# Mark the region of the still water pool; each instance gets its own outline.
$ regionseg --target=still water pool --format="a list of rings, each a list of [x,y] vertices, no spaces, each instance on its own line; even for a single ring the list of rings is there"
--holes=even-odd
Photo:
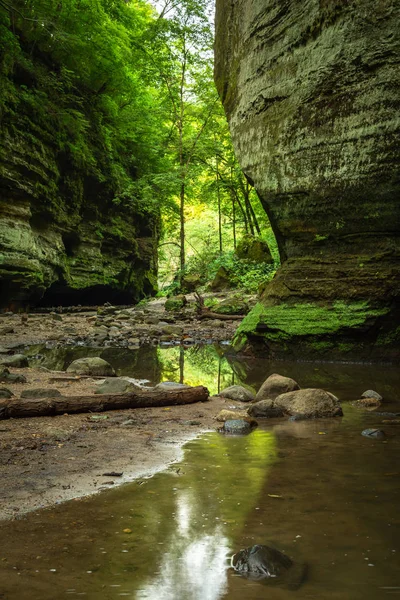
[[[282,419],[266,422],[247,437],[230,437],[211,432],[186,445],[183,460],[162,473],[89,498],[32,513],[17,521],[4,523],[0,530],[0,598],[10,600],[54,600],[79,597],[95,600],[126,598],[138,600],[216,600],[262,599],[281,600],[299,599],[368,600],[400,596],[400,463],[400,425],[380,423],[384,417],[356,409],[347,402],[371,387],[383,392],[389,401],[382,410],[400,411],[398,373],[393,368],[356,365],[271,364],[265,361],[237,364],[225,358],[228,362],[219,368],[219,375],[256,386],[273,371],[294,376],[303,387],[314,385],[325,387],[343,399],[344,418],[292,423]],[[244,579],[231,570],[229,559],[233,552],[256,543],[273,545],[295,560],[308,563],[308,573],[303,585],[296,591]],[[384,428],[389,437],[383,442],[364,438],[360,434],[363,429],[376,426]],[[218,380],[218,364],[213,382]]]

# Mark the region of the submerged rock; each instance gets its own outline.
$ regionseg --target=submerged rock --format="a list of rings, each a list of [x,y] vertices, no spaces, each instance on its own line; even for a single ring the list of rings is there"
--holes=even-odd
[[[246,418],[248,419],[230,419],[226,420],[223,426],[220,431],[222,433],[236,435],[246,435],[250,433],[257,426],[257,422],[255,420]]]
[[[373,408],[378,407],[381,405],[381,401],[379,399],[371,397],[364,397],[360,399],[353,402],[353,405],[359,408]]]
[[[303,564],[296,564],[286,555],[270,546],[257,544],[242,550],[232,556],[231,560],[231,564],[235,571],[247,578],[255,580],[261,580],[262,582],[277,585],[283,585],[295,589],[299,587],[304,579],[307,567]]]
[[[370,428],[362,431],[361,435],[368,438],[381,440],[386,439],[386,435],[384,431],[377,429]]]
[[[264,381],[256,395],[256,400],[274,399],[281,394],[292,391],[299,390],[300,388],[297,382],[291,378],[279,375],[280,374],[272,374]]]
[[[67,372],[82,375],[105,376],[115,376],[115,372],[112,366],[108,362],[104,360],[99,357],[88,357],[75,360],[67,367]]]
[[[221,391],[218,395],[236,401],[247,402],[252,402],[255,398],[254,394],[250,391],[242,386],[237,385],[233,385],[228,387]]]

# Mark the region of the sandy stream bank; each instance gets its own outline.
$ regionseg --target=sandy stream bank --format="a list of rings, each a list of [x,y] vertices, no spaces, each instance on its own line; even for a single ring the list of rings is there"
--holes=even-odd
[[[182,445],[200,433],[217,428],[215,417],[221,409],[242,404],[214,397],[209,402],[180,406],[111,411],[98,415],[82,414],[4,420],[0,422],[0,458],[1,472],[0,499],[0,519],[16,518],[26,512],[84,496],[133,479],[147,477],[180,459]],[[48,315],[29,315],[28,324],[16,316],[1,318],[1,327],[13,324],[14,332],[1,335],[0,346],[41,343],[53,338],[55,329],[64,334],[63,328],[71,327],[81,335],[88,335],[93,325],[85,314],[63,316],[63,323],[56,322]],[[47,372],[30,368],[10,368],[11,372],[25,375],[28,383],[20,384],[1,383],[0,387],[6,387],[18,397],[23,389],[55,387],[64,395],[91,394],[96,387],[93,379],[51,383],[48,379],[63,373]],[[233,332],[233,322],[229,334]]]

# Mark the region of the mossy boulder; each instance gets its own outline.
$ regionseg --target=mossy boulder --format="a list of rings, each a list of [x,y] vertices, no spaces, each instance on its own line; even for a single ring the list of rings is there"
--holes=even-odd
[[[188,275],[184,275],[181,280],[181,291],[185,293],[195,292],[200,285],[202,284],[201,277],[197,275],[189,274]]]
[[[186,305],[187,304],[187,300],[185,296],[183,295],[179,295],[168,298],[165,303],[165,310],[171,312],[179,311],[183,309]]]
[[[248,304],[244,300],[237,296],[233,296],[227,298],[219,303],[218,305],[213,308],[213,312],[224,315],[244,315],[249,312],[249,308]]]
[[[213,280],[210,284],[210,289],[214,291],[223,291],[235,287],[233,282],[233,278],[231,274],[224,266],[220,266]]]
[[[99,357],[88,357],[75,360],[68,366],[67,371],[69,373],[73,373],[78,375],[101,376],[109,377],[110,376],[115,376],[115,372],[112,366],[105,360]]]
[[[235,253],[239,259],[246,259],[255,262],[273,264],[274,261],[267,243],[261,239],[248,234],[241,239],[236,248]]]

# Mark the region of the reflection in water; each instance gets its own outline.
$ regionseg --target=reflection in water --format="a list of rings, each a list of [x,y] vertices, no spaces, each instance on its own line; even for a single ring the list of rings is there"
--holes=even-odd
[[[223,535],[220,525],[213,535],[204,535],[189,543],[184,543],[177,533],[171,541],[171,545],[164,556],[160,569],[160,574],[156,581],[151,583],[139,590],[136,596],[138,599],[159,600],[173,600],[189,597],[195,600],[217,600],[222,597],[227,590],[227,555],[229,551],[228,540]],[[181,550],[181,555],[177,558],[174,546],[178,546]]]
[[[50,349],[43,345],[33,346],[26,352],[30,359],[31,366],[42,365],[50,369],[65,370],[73,360],[87,356],[98,356],[110,362],[120,376],[128,376],[138,379],[148,379],[153,385],[166,380],[179,381],[192,385],[205,385],[212,395],[233,384],[245,385],[256,392],[267,377],[274,372],[294,378],[301,387],[323,387],[338,396],[340,400],[355,400],[367,389],[377,390],[389,402],[397,400],[400,386],[400,373],[398,368],[378,365],[319,363],[299,363],[231,356],[228,347],[216,344],[203,346],[159,348],[144,346],[137,350],[122,348],[96,348],[74,347]]]
[[[258,430],[246,437],[229,437],[211,433],[187,445],[184,461],[177,466],[146,481],[131,484],[84,501],[84,510],[81,503],[69,502],[62,506],[29,515],[22,521],[5,524],[1,531],[4,561],[0,563],[0,591],[6,594],[7,600],[54,600],[62,597],[66,589],[72,590],[67,595],[84,595],[91,600],[114,598],[122,594],[138,599],[161,600],[217,600],[227,593],[229,557],[233,552],[248,517],[261,501],[261,495],[277,457],[275,436],[270,432]],[[21,576],[12,568],[16,565],[23,565]]]
[[[227,574],[235,533],[241,530],[245,519],[258,500],[269,470],[276,457],[274,437],[268,432],[257,431],[251,436],[234,440],[225,437],[213,435],[207,443],[192,448],[196,453],[196,466],[193,473],[192,485],[175,487],[176,497],[172,518],[175,526],[171,535],[164,544],[163,558],[155,576],[139,590],[137,598],[153,600],[171,600],[191,598],[195,600],[219,600],[227,591]]]

